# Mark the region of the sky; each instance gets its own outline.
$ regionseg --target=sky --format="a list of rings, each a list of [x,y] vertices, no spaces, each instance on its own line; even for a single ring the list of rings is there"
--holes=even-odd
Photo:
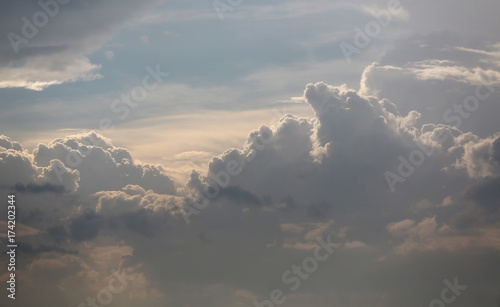
[[[274,0],[121,1],[115,0],[22,0],[0,2],[0,208],[0,306],[89,306],[268,307],[281,306],[299,307],[500,306],[500,82],[500,2],[492,0],[373,0]],[[13,228],[17,243],[14,270],[7,241]],[[15,195],[15,227],[9,221],[9,195]],[[15,285],[15,299],[6,286]]]

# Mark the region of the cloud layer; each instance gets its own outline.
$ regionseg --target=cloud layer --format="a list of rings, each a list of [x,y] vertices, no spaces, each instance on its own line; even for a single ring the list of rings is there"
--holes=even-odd
[[[2,161],[3,187],[19,192],[19,202],[28,202],[41,194],[43,206],[27,206],[19,222],[35,228],[24,240],[32,247],[30,257],[22,257],[26,287],[42,282],[45,271],[58,277],[37,291],[67,296],[64,302],[75,303],[86,295],[68,296],[67,290],[81,283],[83,293],[99,293],[101,288],[91,285],[93,280],[103,288],[111,276],[99,272],[99,267],[129,268],[138,284],[127,290],[128,299],[160,305],[165,302],[197,304],[210,299],[214,304],[247,304],[264,299],[274,287],[287,288],[280,281],[282,273],[291,265],[315,250],[318,238],[331,236],[341,244],[336,256],[297,292],[287,291],[291,306],[297,306],[314,293],[316,299],[354,306],[374,299],[384,306],[402,304],[409,299],[423,303],[432,299],[434,285],[418,284],[419,290],[408,297],[396,272],[420,258],[420,265],[406,270],[409,275],[424,269],[428,277],[440,280],[458,275],[470,285],[488,285],[483,302],[491,301],[499,281],[478,276],[496,261],[483,261],[499,253],[497,195],[499,136],[481,137],[445,124],[418,124],[422,114],[413,110],[404,116],[390,100],[362,94],[345,86],[332,86],[322,82],[305,86],[304,99],[315,110],[314,118],[299,118],[289,114],[271,126],[262,126],[249,134],[243,147],[230,149],[212,159],[205,173],[193,172],[185,185],[176,186],[160,166],[137,162],[126,149],[115,147],[110,140],[93,132],[70,136],[37,146],[32,155],[7,137],[0,138]],[[468,267],[451,269],[445,264],[449,256],[474,264],[474,272]],[[392,182],[395,192],[391,191],[386,171],[402,179]],[[57,191],[57,174],[62,175],[64,189]],[[473,293],[462,298],[463,305],[475,301]],[[376,286],[369,282],[375,279],[384,281]],[[357,276],[360,269],[371,277]],[[42,237],[50,246],[40,244]],[[193,290],[200,295],[189,297]]]

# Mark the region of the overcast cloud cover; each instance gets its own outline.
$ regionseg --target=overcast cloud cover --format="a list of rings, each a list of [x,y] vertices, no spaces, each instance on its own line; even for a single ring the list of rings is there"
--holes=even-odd
[[[500,43],[500,1],[381,1],[225,1],[11,0],[0,3],[0,255],[0,306],[233,306],[349,307],[368,306],[500,306]],[[16,300],[8,299],[7,194],[16,193],[17,217]]]

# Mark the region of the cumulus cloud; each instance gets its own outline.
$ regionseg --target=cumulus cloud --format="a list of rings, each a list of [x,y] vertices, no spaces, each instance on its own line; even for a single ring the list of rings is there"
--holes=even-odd
[[[79,173],[77,170],[73,170],[66,168],[59,160],[51,159],[45,166],[38,166],[33,160],[33,158],[19,143],[11,141],[8,137],[2,136],[0,139],[0,171],[2,175],[0,178],[0,186],[7,188],[14,188],[22,192],[31,191],[37,191],[39,192],[45,188],[46,191],[61,191],[57,186],[68,192],[73,192],[78,189]],[[63,172],[62,175],[57,172]]]
[[[212,158],[204,172],[192,171],[185,186],[176,188],[163,167],[137,161],[127,149],[117,147],[107,138],[92,132],[72,135],[37,146],[31,154],[7,137],[0,137],[1,169],[13,177],[2,177],[4,187],[17,189],[28,203],[39,196],[44,205],[37,212],[28,204],[21,218],[23,223],[38,231],[25,238],[31,249],[27,270],[32,281],[47,271],[53,270],[58,278],[46,288],[70,289],[82,284],[87,291],[100,291],[90,284],[107,279],[99,270],[131,264],[138,275],[138,291],[127,296],[134,300],[185,302],[195,305],[200,302],[186,294],[194,289],[217,302],[243,302],[247,299],[262,299],[275,287],[283,272],[306,257],[317,245],[317,238],[331,235],[335,242],[342,242],[337,261],[327,265],[316,281],[310,280],[322,300],[335,295],[324,285],[334,281],[339,290],[361,298],[368,289],[381,293],[390,288],[397,302],[404,302],[407,298],[394,293],[401,289],[402,280],[396,276],[379,286],[367,285],[364,277],[349,275],[349,270],[359,267],[380,279],[399,270],[387,260],[394,257],[406,266],[414,255],[461,253],[475,261],[473,250],[485,257],[499,251],[497,203],[499,135],[483,137],[444,123],[426,123],[421,113],[414,110],[402,114],[395,101],[366,94],[343,85],[337,86],[319,82],[306,85],[302,99],[314,110],[314,118],[301,118],[290,114],[283,116],[275,125],[263,126],[251,132],[241,148],[231,148]],[[386,171],[398,172],[402,157],[408,160],[414,150],[425,150],[422,161],[405,181],[398,182],[396,192],[391,193],[384,175]],[[52,202],[60,175],[63,180],[64,193]],[[191,207],[198,212],[189,216],[191,223],[186,226],[184,218]],[[187,158],[205,156],[207,153],[192,152],[184,154]],[[41,238],[49,240],[54,246],[36,244]],[[297,297],[310,295],[305,287]],[[276,277],[263,283],[264,276]],[[380,265],[388,270],[381,273]]]
[[[4,175],[0,180],[0,185],[7,187],[14,187],[21,192],[41,192],[44,188],[48,191],[60,191],[56,186],[62,186],[66,192],[73,192],[80,188],[85,195],[102,190],[117,190],[129,184],[137,184],[147,189],[152,189],[159,193],[170,194],[176,193],[173,181],[165,174],[162,166],[138,162],[134,160],[130,153],[125,149],[113,146],[108,139],[94,133],[90,132],[55,140],[48,144],[39,144],[31,155],[19,144],[2,135],[0,150],[0,167]]]
[[[129,184],[137,184],[146,189],[152,189],[158,193],[171,194],[176,193],[173,181],[165,174],[162,166],[135,161],[128,150],[113,146],[110,140],[93,132],[89,132],[55,140],[47,144],[39,144],[33,153],[35,163],[40,166],[47,166],[55,159],[62,162],[65,168],[69,168],[80,173],[80,189],[85,193],[94,193],[103,190],[117,190]]]
[[[426,125],[419,129],[418,123],[420,116],[418,112],[411,112],[405,116],[401,115],[392,101],[371,96],[365,96],[345,86],[333,86],[322,83],[308,84],[304,93],[305,100],[314,108],[316,118],[297,118],[292,115],[285,116],[272,127],[263,126],[249,135],[242,149],[231,149],[210,161],[207,174],[200,175],[196,173],[191,177],[188,186],[206,197],[220,187],[220,192],[214,193],[222,197],[230,194],[224,191],[240,191],[239,195],[256,204],[263,204],[275,210],[297,207],[309,207],[309,213],[318,212],[325,214],[329,208],[335,207],[333,199],[348,209],[356,197],[363,197],[357,191],[376,191],[387,190],[387,184],[382,174],[386,171],[397,167],[398,156],[407,155],[420,144],[436,152],[427,159],[442,166],[437,169],[429,164],[418,171],[440,173],[442,168],[451,166],[459,155],[449,155],[447,151],[462,133],[453,127],[445,125]],[[241,167],[241,174],[231,175],[227,165],[239,172]],[[447,138],[447,142],[442,142],[442,138]]]
[[[152,210],[153,212],[162,211],[182,214],[184,205],[186,201],[184,198],[172,195],[158,194],[151,190],[146,191],[141,187],[137,185],[128,185],[120,191],[103,191],[95,193],[94,197],[98,198],[96,209],[96,213],[103,215],[119,215],[124,213],[136,211],[140,209]]]
[[[170,135],[160,129],[151,137],[141,138],[146,129],[127,128],[127,137],[112,140],[95,133],[80,133],[37,144],[33,151],[26,150],[34,141],[21,144],[0,135],[0,190],[5,194],[15,192],[18,203],[17,233],[19,237],[18,272],[19,306],[49,305],[78,306],[107,289],[117,270],[133,277],[112,300],[118,306],[248,306],[270,298],[273,289],[286,290],[287,306],[406,306],[409,302],[424,306],[438,296],[444,278],[457,277],[470,287],[454,303],[461,306],[489,306],[497,299],[500,281],[492,268],[499,267],[500,150],[499,121],[500,50],[498,29],[498,1],[473,2],[445,0],[428,5],[425,1],[403,3],[404,8],[354,62],[348,65],[329,49],[373,15],[387,7],[387,1],[378,0],[372,3],[321,0],[303,4],[293,0],[269,6],[246,2],[231,11],[233,31],[250,44],[253,56],[269,51],[252,40],[272,41],[272,50],[291,50],[290,57],[279,54],[280,62],[267,55],[265,69],[239,61],[238,69],[252,66],[252,72],[219,75],[203,65],[223,57],[208,48],[204,58],[193,53],[212,82],[231,79],[230,83],[210,89],[200,88],[196,82],[169,92],[164,90],[150,97],[178,110],[179,101],[198,101],[209,93],[217,108],[238,100],[237,106],[256,98],[252,106],[261,107],[258,95],[313,111],[310,117],[287,114],[271,125],[254,126],[240,147],[219,151],[244,138],[233,129],[239,120],[262,122],[262,111],[237,115],[232,122],[219,120],[235,113],[221,112],[214,121],[204,114],[173,116]],[[73,0],[62,6],[34,36],[13,49],[9,33],[22,34],[23,23],[41,9],[37,1],[10,1],[0,12],[0,88],[9,96],[23,88],[27,104],[40,103],[36,110],[46,112],[42,93],[54,105],[66,104],[41,91],[55,84],[96,80],[117,68],[129,71],[122,61],[139,50],[154,57],[157,43],[177,40],[171,55],[185,59],[185,47],[192,49],[190,27],[181,27],[185,33],[172,35],[163,29],[181,29],[172,21],[189,20],[201,43],[208,40],[200,26],[211,30],[211,18],[219,22],[211,6],[200,9],[190,2],[179,4],[161,1]],[[314,254],[319,236],[342,244],[333,255],[301,281],[299,289],[291,291],[281,276],[288,270],[295,270]],[[301,37],[298,43],[276,44],[258,30],[249,36],[240,31],[246,16],[263,23],[267,30],[272,19]],[[132,152],[157,152],[142,157],[159,157],[158,144],[172,142],[181,150],[164,153],[163,165],[140,162]],[[132,28],[133,36],[122,35],[104,48],[118,29],[143,22],[162,22],[161,29]],[[372,59],[399,32],[408,33],[380,58]],[[180,78],[192,77],[191,61],[171,61],[180,67]],[[234,90],[237,80],[258,88],[250,95]],[[180,133],[179,118],[191,116],[189,132]],[[6,260],[0,256],[0,280],[7,279]],[[218,126],[216,138],[198,127]],[[151,111],[147,109],[140,124],[151,124]],[[324,25],[332,19],[337,32],[332,34]],[[184,186],[174,184],[172,178],[189,178]],[[0,221],[0,236],[5,237],[7,221]],[[302,95],[296,93],[296,84],[307,84]],[[79,92],[70,85],[68,93],[80,99]],[[183,4],[187,10],[164,12]],[[394,192],[385,175],[392,172]],[[367,66],[361,62],[368,58],[377,62]],[[201,103],[188,103],[188,110],[193,110]],[[25,104],[13,111],[12,122]],[[355,83],[365,68],[358,89]],[[170,34],[159,40],[155,33]]]

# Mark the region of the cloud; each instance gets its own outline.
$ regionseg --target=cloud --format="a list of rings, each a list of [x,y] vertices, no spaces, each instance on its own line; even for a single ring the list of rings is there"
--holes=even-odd
[[[209,189],[209,185],[217,184],[217,180],[228,186],[221,189],[220,196],[224,194],[224,190],[228,188],[235,190],[235,186],[247,191],[256,204],[261,202],[274,209],[285,208],[293,204],[310,208],[309,214],[317,211],[319,216],[324,215],[333,206],[332,199],[348,208],[350,203],[356,202],[351,198],[363,195],[355,191],[374,191],[388,188],[381,174],[392,168],[399,155],[408,154],[415,146],[415,142],[424,142],[434,130],[446,128],[426,126],[422,131],[416,128],[418,113],[412,112],[406,116],[401,116],[393,103],[386,99],[364,96],[345,86],[332,86],[321,82],[307,85],[304,95],[306,101],[313,107],[315,118],[298,118],[292,115],[285,116],[272,127],[263,126],[249,135],[245,144],[241,149],[231,149],[216,157],[209,163],[207,175],[193,176],[188,185],[200,192]],[[240,175],[232,176],[226,172],[229,164],[239,165],[243,170]],[[435,142],[430,146],[441,146]]]
[[[20,237],[31,236],[39,234],[40,231],[31,227],[28,226],[21,223],[17,223],[16,228],[16,236]],[[8,238],[7,237],[8,223],[5,221],[0,221],[0,230],[2,231],[0,237]]]
[[[360,90],[362,94],[386,98],[392,101],[396,101],[401,114],[406,114],[414,110],[421,114],[421,123],[446,124],[455,126],[462,131],[471,132],[482,137],[487,137],[499,131],[500,127],[492,114],[497,113],[500,107],[495,103],[499,98],[500,72],[496,63],[499,61],[498,46],[490,43],[476,44],[475,49],[464,47],[473,44],[470,40],[451,32],[442,31],[430,33],[426,35],[415,35],[407,39],[403,39],[396,42],[394,49],[387,51],[380,61],[365,68],[360,84]],[[477,105],[470,107],[472,100],[477,100]],[[451,115],[457,115],[461,119],[450,119]]]
[[[301,226],[289,223],[285,223],[280,225],[281,230],[285,232],[297,233],[301,233],[303,231],[303,227],[301,227]]]
[[[63,242],[63,241],[67,239],[68,234],[65,227],[61,225],[57,226],[54,226],[47,229],[47,232],[50,237],[57,243]]]
[[[19,275],[27,276],[24,280],[19,280],[18,284],[31,291],[42,290],[44,291],[35,299],[42,302],[54,302],[54,294],[58,297],[57,302],[64,300],[72,305],[76,305],[88,302],[87,298],[94,298],[98,297],[108,299],[103,291],[110,293],[110,283],[113,287],[112,299],[114,303],[122,304],[129,299],[135,299],[139,296],[155,295],[154,289],[149,285],[149,281],[145,279],[138,266],[126,266],[127,259],[133,252],[133,248],[128,246],[112,245],[100,246],[88,245],[76,253],[62,253],[56,250],[50,251],[49,248],[27,264],[27,266],[19,269]],[[31,305],[36,300],[31,296],[20,296],[15,299],[23,305]],[[50,274],[50,280],[44,280]],[[68,291],[73,294],[68,296]]]
[[[280,246],[287,249],[304,250],[313,250],[318,244],[317,239],[335,233],[337,239],[342,237],[343,230],[334,231],[334,220],[330,220],[325,222],[309,223],[303,223],[295,224],[291,223],[281,224],[280,227],[281,231],[285,233],[284,243]]]
[[[244,306],[269,298],[274,288],[284,289],[288,306],[404,306],[411,302],[424,306],[435,298],[445,278],[457,276],[470,287],[455,303],[464,306],[489,306],[497,299],[500,282],[493,269],[499,265],[500,148],[498,112],[500,69],[498,22],[498,2],[487,1],[473,2],[444,0],[437,3],[409,2],[355,62],[347,64],[338,51],[338,40],[351,37],[353,27],[363,25],[388,4],[379,0],[367,5],[361,1],[278,1],[272,5],[245,1],[226,16],[232,25],[221,25],[210,3],[202,7],[190,2],[132,1],[70,1],[16,53],[8,40],[8,33],[21,33],[24,15],[30,20],[40,8],[36,1],[5,2],[0,13],[0,87],[9,101],[22,92],[14,111],[5,112],[6,126],[24,145],[0,135],[0,192],[17,192],[20,247],[18,257],[19,289],[20,306],[49,305],[78,306],[107,289],[115,269],[135,275],[122,292],[113,296],[113,304],[120,306]],[[139,118],[110,133],[114,141],[92,132],[49,138],[37,144],[35,139],[48,134],[42,120],[50,118],[55,130],[66,113],[65,123],[81,128],[105,97],[82,99],[88,103],[67,111],[82,94],[95,96],[94,86],[108,88],[100,82],[90,82],[82,88],[69,85],[55,89],[67,91],[67,96],[54,99],[52,85],[97,80],[121,83],[116,69],[134,72],[143,59],[122,65],[121,61],[140,50],[155,60],[160,48],[145,48],[148,42],[160,44],[169,44],[170,64],[177,67],[177,82],[158,88]],[[306,261],[317,245],[317,238],[329,235],[342,246],[294,291],[282,280],[283,272]],[[409,173],[392,194],[384,177],[386,170],[398,174],[405,166]],[[475,112],[464,110],[464,97],[484,96]],[[183,218],[186,206],[203,206],[187,226]],[[405,36],[380,58],[389,40]],[[34,136],[15,131],[35,127],[39,132]],[[286,101],[290,113],[272,110]],[[200,87],[200,82],[224,84],[220,86]],[[222,52],[229,38],[234,48]],[[442,116],[451,109],[452,123]],[[35,102],[37,108],[21,115]],[[156,32],[164,37],[153,42]],[[175,112],[162,118],[166,109]],[[5,260],[0,259],[0,267],[7,267]],[[240,112],[250,106],[257,110]],[[365,61],[378,61],[366,67]],[[1,280],[8,276],[0,270]]]
[[[98,199],[96,209],[96,213],[103,215],[119,215],[124,213],[137,211],[139,209],[146,209],[154,212],[163,211],[169,211],[182,213],[182,207],[186,201],[184,198],[172,195],[158,194],[151,190],[146,191],[141,187],[137,185],[128,185],[120,191],[103,191],[95,193],[93,196]]]
[[[102,77],[97,71],[102,67],[98,64],[92,64],[87,56],[101,48],[105,42],[111,39],[114,32],[122,27],[135,22],[153,6],[161,2],[155,0],[136,3],[129,1],[127,3],[111,1],[104,2],[82,1],[76,0],[63,4],[53,1],[44,1],[45,9],[38,2],[28,1],[19,1],[3,5],[0,15],[2,22],[0,34],[0,73],[1,79],[0,88],[19,87],[40,91],[49,86],[68,82],[87,81],[98,79]]]
[[[113,51],[108,50],[107,49],[104,53],[107,58],[111,60],[112,59],[113,59],[115,55]]]
[[[479,204],[482,208],[486,209],[485,214],[489,214],[491,219],[497,217],[491,214],[499,213],[498,210],[500,208],[499,195],[500,179],[498,176],[493,178],[487,178],[484,180],[468,189],[466,193],[467,198],[472,200]]]
[[[77,217],[71,220],[69,227],[71,236],[72,239],[78,242],[81,241],[86,241],[94,239],[99,233],[100,229],[102,225],[100,217],[91,210],[85,210],[85,212]]]
[[[0,138],[0,147],[2,147],[7,150],[9,149],[13,149],[17,151],[23,151],[23,149],[20,143],[13,141],[8,137],[3,135],[1,135]]]
[[[486,227],[478,229],[473,233],[454,229],[446,224],[438,224],[435,216],[426,218],[419,222],[408,219],[398,222],[389,224],[387,227],[388,232],[396,238],[403,240],[394,247],[394,251],[399,254],[407,254],[415,251],[424,252],[443,250],[451,252],[463,250],[470,252],[479,248],[490,248],[500,250],[500,240],[495,239],[500,233],[497,227]]]
[[[173,181],[165,174],[162,166],[135,161],[128,150],[111,145],[110,140],[93,132],[88,132],[54,140],[48,144],[39,144],[33,153],[35,163],[40,166],[46,166],[55,159],[63,163],[65,167],[77,171],[80,175],[80,189],[84,193],[89,194],[104,190],[117,190],[130,184],[137,184],[146,189],[151,189],[159,193],[170,194],[176,193]]]
[[[78,185],[79,175],[78,171],[68,169],[58,160],[49,160],[47,164],[43,166],[39,166],[33,162],[33,157],[26,151],[22,147],[19,143],[11,141],[8,137],[2,136],[0,139],[0,171],[3,175],[0,179],[0,186],[13,188],[19,190],[20,192],[35,191],[39,192],[43,189],[61,193],[64,190],[68,192],[72,192],[78,190]],[[55,187],[60,185],[60,188]],[[63,173],[62,176],[59,172]]]
[[[17,169],[20,177],[7,180],[5,186],[34,191],[53,188],[60,170],[64,169],[78,186],[65,193],[18,193],[27,208],[19,220],[40,232],[26,238],[29,255],[27,280],[42,284],[42,275],[53,269],[56,279],[41,289],[53,295],[61,293],[61,289],[81,288],[84,299],[108,278],[105,269],[131,265],[137,276],[137,287],[124,296],[132,304],[142,300],[159,306],[166,301],[194,305],[209,297],[214,307],[221,302],[237,302],[243,304],[250,298],[265,298],[277,285],[284,287],[280,279],[284,271],[301,262],[317,245],[316,238],[331,235],[334,242],[345,242],[331,261],[307,281],[295,297],[304,300],[314,293],[317,301],[327,301],[333,297],[339,305],[347,297],[357,297],[346,301],[364,302],[368,298],[379,297],[384,306],[403,304],[409,299],[403,289],[402,268],[409,274],[428,272],[428,278],[442,278],[447,272],[445,257],[455,253],[476,264],[481,270],[492,263],[479,260],[499,252],[498,219],[496,214],[497,162],[497,136],[482,137],[446,124],[422,123],[422,113],[412,110],[405,114],[398,111],[397,101],[366,95],[345,85],[336,86],[320,82],[307,84],[302,99],[313,109],[314,117],[298,117],[287,113],[273,125],[264,125],[249,133],[242,146],[229,149],[212,158],[206,168],[199,162],[200,172],[192,171],[185,186],[175,187],[164,167],[136,161],[128,149],[115,146],[109,139],[92,132],[72,135],[39,145],[30,155],[21,145],[5,137],[0,138],[0,151],[6,162],[0,166],[12,173]],[[431,152],[404,183],[398,183],[396,192],[391,194],[383,175],[386,170],[397,172],[400,156],[407,157],[421,145]],[[211,154],[200,150],[176,156],[177,160],[204,160]],[[195,204],[204,206],[187,226],[183,218],[186,208]],[[408,265],[421,258],[424,269]],[[490,282],[475,276],[469,277],[480,285]],[[38,245],[48,239],[53,245]],[[480,208],[493,210],[488,216]],[[472,273],[460,267],[460,273]],[[420,293],[415,293],[410,299],[417,299]],[[193,296],[195,290],[203,293]]]
[[[64,186],[59,186],[51,184],[47,182],[43,184],[27,183],[29,184],[25,185],[18,183],[14,186],[14,190],[21,193],[39,193],[50,192],[59,194],[64,192],[65,190]]]
[[[70,276],[78,272],[81,268],[81,263],[77,257],[72,255],[63,255],[56,258],[49,257],[46,254],[45,257],[41,259],[37,259],[30,264],[26,267],[31,271],[33,275],[38,276],[42,276],[45,274],[51,274],[53,277],[55,282],[64,277],[69,275]]]
[[[88,58],[82,57],[69,57],[57,59],[52,59],[45,56],[39,56],[41,57],[28,59],[22,67],[17,67],[13,66],[7,67],[0,67],[0,88],[13,88],[20,87],[36,91],[40,91],[52,85],[56,85],[69,82],[100,80],[103,76],[96,72],[102,67],[99,65],[91,64]],[[36,70],[36,74],[32,73]]]
[[[358,241],[351,241],[346,243],[345,243],[344,247],[350,249],[360,248],[364,248],[369,247],[364,242]]]
[[[30,244],[25,242],[21,242],[23,243],[19,245],[19,250],[23,253],[35,255],[38,255],[44,253],[48,253],[52,252],[60,254],[64,254],[77,255],[78,253],[77,251],[71,250],[67,250],[63,248],[56,246],[41,245],[38,247],[34,247]]]
[[[457,163],[457,167],[466,169],[470,177],[475,178],[496,177],[500,175],[500,136],[494,136],[485,139],[475,140],[468,142],[463,145],[463,149],[464,153],[461,159]]]

